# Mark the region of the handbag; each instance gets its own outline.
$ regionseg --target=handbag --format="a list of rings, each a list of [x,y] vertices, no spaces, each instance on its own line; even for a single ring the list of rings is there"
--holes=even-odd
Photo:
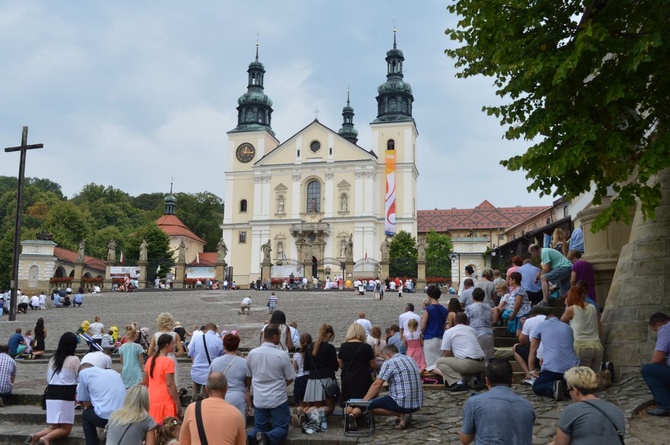
[[[620,430],[617,426],[612,420],[609,415],[608,415],[601,409],[594,404],[584,400],[583,402],[597,409],[611,424],[614,428],[617,435],[619,439],[621,444],[625,444],[624,439],[624,432]]]
[[[45,410],[46,410],[47,406],[46,405],[46,395],[51,381],[55,375],[55,372],[54,372],[48,382],[47,386],[46,386],[41,398],[40,403],[42,409]]]
[[[324,385],[321,381],[320,374],[319,376],[318,369],[314,362],[312,354],[308,351],[310,359],[312,362],[313,367],[314,365],[314,370],[324,390],[326,398],[336,399],[340,397],[340,388],[338,384],[336,378],[332,383],[328,385]]]

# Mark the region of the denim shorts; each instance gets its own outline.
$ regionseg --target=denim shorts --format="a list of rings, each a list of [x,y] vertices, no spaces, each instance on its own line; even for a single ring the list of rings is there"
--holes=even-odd
[[[378,408],[383,409],[394,412],[405,414],[416,412],[420,408],[403,408],[397,405],[394,399],[390,395],[386,395],[381,397],[378,397],[370,401],[369,408],[372,409]]]

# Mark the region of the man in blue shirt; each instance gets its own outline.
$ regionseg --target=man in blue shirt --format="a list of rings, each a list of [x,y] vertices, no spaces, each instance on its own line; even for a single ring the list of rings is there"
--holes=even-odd
[[[552,314],[548,314],[546,319],[539,324],[531,335],[530,349],[528,363],[531,377],[536,377],[533,386],[533,393],[542,396],[553,396],[556,401],[563,400],[565,388],[563,373],[572,367],[579,366],[580,362],[574,350],[574,338],[572,328],[567,324],[562,322]],[[541,370],[538,374],[535,370],[537,351],[541,341],[544,349]]]
[[[109,418],[114,411],[122,407],[126,393],[125,385],[119,373],[111,369],[104,369],[96,367],[86,362],[79,367],[77,394],[77,399],[84,403],[85,408],[82,414],[82,425],[87,445],[98,445],[99,441],[96,428],[105,428]]]
[[[9,354],[12,358],[19,358],[25,351],[27,347],[25,340],[22,334],[22,328],[16,328],[15,333],[10,338],[8,342]]]
[[[470,444],[476,439],[477,443],[495,443],[528,444],[532,443],[532,435],[535,416],[532,406],[528,401],[515,393],[511,388],[513,377],[513,370],[508,360],[493,359],[486,368],[485,373],[487,386],[489,391],[484,394],[471,397],[465,403],[463,413],[463,425],[459,435],[462,444]]]
[[[197,401],[200,397],[202,389],[206,384],[209,373],[209,367],[212,361],[223,354],[223,345],[222,341],[217,335],[217,326],[213,323],[209,323],[205,325],[205,334],[190,342],[188,349],[188,356],[192,358],[193,362],[191,369],[191,373],[193,384],[193,399]]]
[[[516,270],[522,275],[521,286],[526,290],[528,297],[532,304],[540,302],[543,298],[541,285],[536,280],[537,275],[542,271],[539,268],[533,265],[529,258],[523,262],[523,265]]]

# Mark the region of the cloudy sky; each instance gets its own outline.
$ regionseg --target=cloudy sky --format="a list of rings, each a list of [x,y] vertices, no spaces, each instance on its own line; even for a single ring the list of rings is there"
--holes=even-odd
[[[248,65],[254,58],[256,34],[260,34],[260,59],[266,67],[265,90],[274,102],[273,128],[282,142],[313,120],[317,108],[319,121],[335,130],[340,129],[348,81],[361,147],[370,147],[369,123],[376,117],[376,88],[385,81],[385,52],[392,47],[393,19],[397,18],[398,46],[405,53],[405,80],[413,85],[415,118],[418,129],[418,209],[474,207],[486,198],[496,206],[548,205],[552,199],[527,192],[524,173],[506,171],[498,161],[524,151],[525,143],[504,141],[498,121],[480,111],[483,105],[498,104],[490,78],[456,79],[453,61],[443,51],[452,44],[443,31],[457,20],[446,11],[447,1],[355,0],[215,1],[143,1],[117,0],[113,2],[6,0],[0,6],[0,147],[19,145],[22,125],[30,126],[29,143],[43,143],[46,148],[29,152],[26,176],[47,177],[60,183],[70,198],[90,182],[121,188],[132,195],[168,190],[173,176],[176,191],[191,192],[209,191],[223,197],[227,132],[236,126],[236,99],[246,91]],[[17,176],[19,155],[1,152],[0,175]]]

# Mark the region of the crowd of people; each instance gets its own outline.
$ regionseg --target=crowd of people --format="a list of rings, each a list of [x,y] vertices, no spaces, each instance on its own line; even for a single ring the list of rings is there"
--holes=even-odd
[[[246,355],[239,353],[240,337],[236,331],[221,331],[214,322],[186,329],[168,312],[157,315],[154,335],[132,323],[121,337],[115,327],[106,330],[99,316],[81,325],[79,333],[90,344],[90,352],[80,360],[75,354],[78,334],[66,332],[60,337],[57,350],[49,361],[45,396],[48,427],[27,437],[26,445],[43,444],[71,434],[76,407],[83,408],[82,425],[87,444],[98,444],[98,428],[106,428],[110,443],[184,444],[210,442],[223,443],[280,444],[286,439],[291,424],[309,435],[328,430],[328,417],[339,407],[343,410],[347,431],[356,430],[365,416],[392,416],[399,431],[412,424],[412,417],[424,404],[424,384],[442,381],[449,392],[489,390],[472,396],[464,403],[461,443],[531,443],[535,414],[531,404],[512,390],[513,374],[510,362],[493,358],[493,326],[504,326],[519,339],[513,348],[514,357],[525,374],[524,384],[532,386],[533,393],[559,401],[568,396],[574,403],[563,410],[553,443],[616,443],[625,433],[624,415],[619,408],[595,395],[613,381],[613,363],[604,362],[599,309],[581,253],[569,251],[571,269],[555,254],[565,257],[560,250],[532,245],[528,253],[546,259],[542,270],[516,257],[504,280],[491,269],[484,269],[479,280],[468,265],[461,292],[448,290],[449,300],[444,306],[440,287],[428,286],[420,312],[408,301],[397,321],[385,326],[373,323],[364,312],[358,313],[346,330],[343,342],[336,348],[334,327],[324,322],[316,333],[299,332],[296,322],[289,323],[274,291],[267,300],[270,317],[261,330],[259,344]],[[670,415],[670,316],[658,312],[650,317],[649,326],[659,334],[651,363],[642,367],[642,375],[657,403],[649,415]],[[47,330],[41,317],[32,332],[18,329],[7,345],[0,345],[0,395],[10,394],[16,373],[14,359],[43,353]],[[553,292],[565,289],[565,310],[559,318],[545,309]],[[177,357],[191,357],[190,376],[180,375]],[[121,356],[121,374],[111,369],[113,353]],[[292,383],[295,408],[292,413],[286,391]],[[190,385],[192,402],[184,409],[181,401]],[[250,311],[251,297],[242,300],[240,314]],[[245,418],[253,412],[254,426],[245,432]],[[378,394],[386,384],[389,393]]]

